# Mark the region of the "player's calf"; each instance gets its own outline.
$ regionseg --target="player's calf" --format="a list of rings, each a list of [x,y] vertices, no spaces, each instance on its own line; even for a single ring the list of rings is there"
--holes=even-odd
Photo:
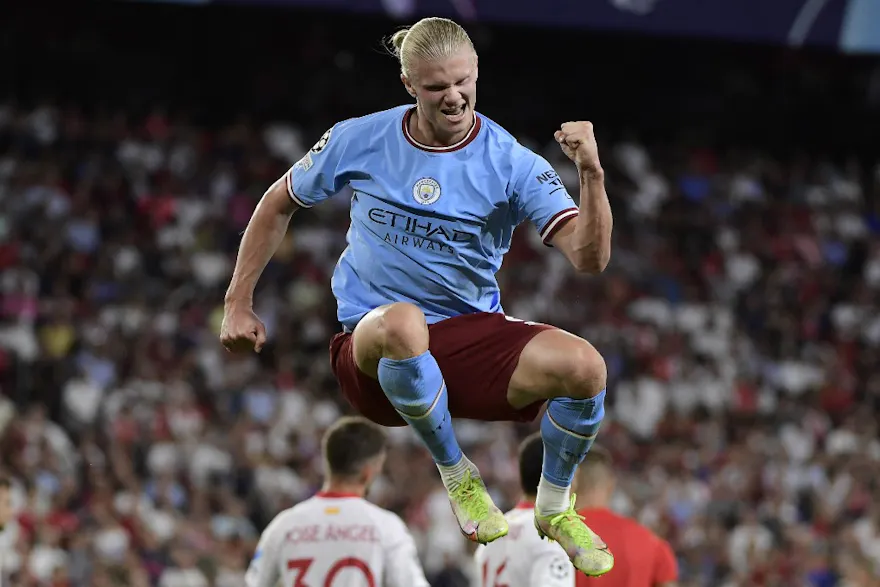
[[[609,571],[614,562],[601,540],[586,527],[574,510],[570,490],[575,471],[586,455],[596,436],[604,416],[605,385],[607,373],[604,361],[594,347],[584,340],[562,331],[544,331],[529,342],[521,354],[519,364],[512,378],[508,398],[514,406],[527,401],[550,400],[541,422],[541,432],[544,445],[544,459],[535,507],[536,525],[540,533],[558,541],[568,553],[575,566],[587,574],[596,575]]]
[[[541,429],[545,447],[544,468],[535,509],[545,514],[560,513],[569,509],[571,483],[578,464],[583,460],[597,433],[604,414],[605,385],[607,373],[604,361],[596,349],[585,340],[560,330],[549,330],[537,334],[522,351],[518,365],[511,379],[508,399],[514,407],[545,399],[550,400],[541,423]]]
[[[355,358],[362,370],[368,374],[374,369],[379,383],[391,404],[422,440],[434,459],[449,494],[453,512],[463,533],[471,540],[485,543],[505,535],[509,528],[501,512],[492,502],[475,466],[464,456],[455,436],[448,407],[448,395],[442,373],[429,348],[428,330],[423,313],[412,304],[396,303],[376,310],[367,315],[355,329]]]
[[[381,307],[369,313],[357,326],[354,333],[354,352],[359,368],[371,376],[373,371],[390,403],[422,439],[442,471],[445,466],[461,468],[452,483],[462,479],[466,467],[461,464],[463,455],[454,434],[448,409],[448,398],[442,373],[429,349],[429,334],[424,314],[416,306],[406,303],[396,303]]]
[[[603,359],[592,345],[581,339],[566,339],[563,345],[566,352],[556,366],[556,379],[559,383],[555,397],[551,397],[541,423],[541,431],[545,446],[545,457],[541,483],[539,487],[536,508],[544,514],[552,514],[567,511],[570,507],[570,488],[577,467],[587,454],[597,434],[605,413],[604,405],[607,370]]]
[[[586,399],[556,398],[550,401],[541,422],[541,432],[545,448],[545,455],[541,481],[539,485],[535,509],[545,514],[553,514],[567,511],[570,507],[570,490],[577,467],[585,457],[596,437],[605,413],[604,406],[605,390],[595,396]]]
[[[558,395],[551,398],[541,422],[541,430],[545,446],[544,468],[536,508],[546,514],[566,511],[570,506],[569,490],[577,467],[586,455],[596,436],[604,416],[605,387],[607,375],[605,362],[593,346],[578,338],[577,342],[565,341],[569,351],[557,367]]]

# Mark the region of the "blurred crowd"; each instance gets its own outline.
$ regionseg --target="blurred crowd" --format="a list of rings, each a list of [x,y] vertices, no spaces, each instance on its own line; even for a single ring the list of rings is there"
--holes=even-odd
[[[267,325],[270,343],[261,355],[232,356],[217,343],[223,297],[242,232],[261,193],[318,138],[291,124],[204,127],[157,108],[146,116],[48,103],[32,107],[0,106],[0,470],[11,477],[14,519],[0,535],[0,566],[10,585],[29,587],[238,587],[260,531],[276,512],[313,494],[321,484],[319,436],[347,407],[328,368],[327,345],[339,328],[328,280],[344,243],[349,193],[295,217],[291,231],[261,280],[254,308]],[[607,273],[595,279],[576,276],[562,256],[542,246],[533,227],[521,227],[499,278],[505,310],[514,317],[556,324],[592,341],[607,358],[610,408],[599,441],[613,452],[622,479],[614,508],[636,518],[672,542],[685,587],[865,587],[880,582],[880,206],[880,162],[771,157],[758,152],[668,146],[653,149],[629,139],[601,145],[615,217],[614,253]],[[406,429],[396,429],[386,474],[370,497],[403,516],[415,535],[433,585],[465,586],[471,578],[470,545],[460,537],[433,463]],[[505,508],[517,501],[516,445],[534,426],[457,422],[460,440]],[[576,173],[554,145],[521,138],[522,142],[549,158],[575,194]]]

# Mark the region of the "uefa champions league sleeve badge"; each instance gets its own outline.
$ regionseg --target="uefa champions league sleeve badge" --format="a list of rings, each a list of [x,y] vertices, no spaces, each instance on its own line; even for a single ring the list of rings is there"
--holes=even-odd
[[[317,154],[321,152],[326,146],[329,142],[332,131],[332,127],[325,132],[310,150],[312,153]]]

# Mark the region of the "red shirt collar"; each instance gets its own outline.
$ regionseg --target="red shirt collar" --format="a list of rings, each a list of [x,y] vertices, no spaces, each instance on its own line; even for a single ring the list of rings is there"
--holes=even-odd
[[[515,509],[534,509],[535,506],[533,502],[523,500],[516,504]]]
[[[467,146],[476,138],[479,133],[482,123],[480,116],[474,113],[474,121],[473,125],[465,137],[454,145],[439,147],[426,145],[416,141],[409,131],[409,121],[416,108],[414,107],[405,112],[402,121],[402,131],[407,141],[413,146],[424,151],[439,153],[445,153],[457,151]]]
[[[362,496],[354,493],[341,492],[327,491],[320,491],[314,496],[322,498],[362,498]]]

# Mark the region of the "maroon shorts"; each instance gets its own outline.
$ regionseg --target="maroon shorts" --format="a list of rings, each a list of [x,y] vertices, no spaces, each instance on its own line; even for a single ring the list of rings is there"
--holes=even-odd
[[[530,340],[539,333],[555,327],[544,324],[515,321],[497,313],[477,313],[449,318],[429,326],[430,340],[429,347],[443,374],[447,386],[449,411],[452,417],[489,421],[513,421],[528,422],[535,419],[543,402],[536,402],[518,410],[509,405],[507,398],[508,385],[523,349]],[[333,337],[330,346],[331,366],[346,399],[361,415],[382,426],[402,426],[406,424],[388,401],[378,381],[365,374],[358,368],[353,355],[352,334],[340,333]]]

